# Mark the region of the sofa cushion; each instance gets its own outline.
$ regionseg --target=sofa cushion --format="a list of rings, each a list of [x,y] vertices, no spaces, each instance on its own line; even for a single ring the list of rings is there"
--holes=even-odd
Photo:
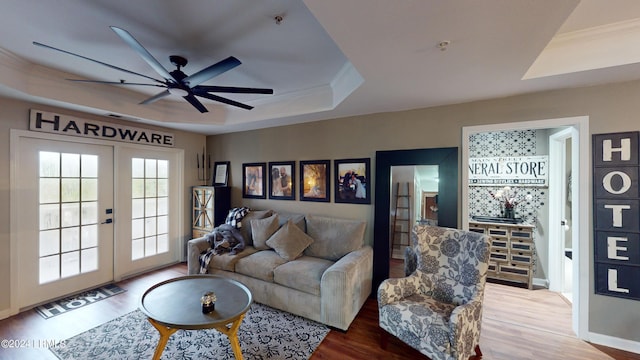
[[[319,258],[302,256],[279,266],[274,271],[274,282],[284,286],[302,291],[310,294],[319,296],[321,280],[323,273],[335,262]]]
[[[263,250],[246,257],[238,260],[235,267],[235,272],[241,274],[269,282],[273,282],[274,273],[274,269],[283,264],[287,261],[281,257],[273,250]]]
[[[245,245],[249,245],[253,246],[252,233],[250,223],[251,225],[251,220],[256,219],[260,219],[268,217],[272,215],[272,210],[252,210],[242,219],[242,223],[246,226],[239,228],[245,242]]]
[[[266,242],[280,227],[278,214],[274,214],[270,216],[262,219],[254,219],[250,220],[251,227],[252,231],[253,245],[257,250],[266,250],[270,248],[266,244]]]
[[[318,257],[334,261],[336,261],[348,253],[361,248],[364,243],[364,235],[366,223],[358,220],[350,220],[308,215],[306,215],[306,222],[307,234],[313,238],[314,242],[305,250],[304,254],[308,256]]]
[[[303,252],[314,240],[310,236],[305,234],[291,219],[285,224],[274,234],[266,241],[267,245],[275,250],[277,254],[287,261],[293,260],[300,256]]]
[[[298,226],[302,231],[306,232],[306,223],[304,214],[285,212],[278,212],[280,226],[284,225],[285,224],[290,220],[292,220],[296,226]]]
[[[209,264],[209,268],[230,271],[235,271],[235,266],[238,260],[253,254],[258,250],[251,246],[247,246],[241,251],[234,255],[227,252],[217,255],[213,255],[210,260]]]

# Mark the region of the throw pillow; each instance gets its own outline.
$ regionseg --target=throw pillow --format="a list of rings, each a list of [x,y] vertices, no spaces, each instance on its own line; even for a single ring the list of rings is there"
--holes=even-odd
[[[274,249],[279,256],[288,261],[294,260],[303,254],[303,252],[314,240],[300,229],[292,220],[290,220],[285,224],[274,234],[266,241],[267,245]]]
[[[278,230],[279,226],[279,221],[278,216],[279,215],[275,214],[271,216],[263,219],[253,219],[250,221],[251,225],[251,229],[253,238],[253,246],[258,250],[268,250],[270,246],[267,246],[266,241]]]

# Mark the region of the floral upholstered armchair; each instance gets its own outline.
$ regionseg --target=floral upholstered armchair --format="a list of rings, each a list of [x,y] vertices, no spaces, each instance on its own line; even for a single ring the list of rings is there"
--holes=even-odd
[[[489,237],[481,234],[455,229],[423,225],[415,225],[411,234],[411,248],[417,261],[417,269],[407,277],[394,279],[387,279],[380,284],[377,295],[379,310],[379,324],[382,329],[382,346],[386,347],[386,338],[389,333],[434,360],[457,360],[468,359],[472,356],[482,357],[479,346],[484,290],[488,266],[489,250]]]

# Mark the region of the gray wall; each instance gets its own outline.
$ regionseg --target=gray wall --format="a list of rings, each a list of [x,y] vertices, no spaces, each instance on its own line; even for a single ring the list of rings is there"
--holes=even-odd
[[[497,99],[408,111],[360,116],[260,130],[207,137],[208,148],[212,149],[214,158],[219,161],[231,161],[230,183],[233,187],[232,206],[245,205],[256,208],[269,208],[363,219],[369,221],[366,237],[368,243],[373,243],[373,205],[357,205],[329,203],[312,203],[297,201],[257,200],[243,200],[241,195],[242,163],[290,160],[337,159],[356,157],[372,157],[372,179],[375,172],[374,158],[376,150],[386,150],[449,147],[461,147],[462,126],[466,126],[547,119],[588,115],[591,133],[602,133],[640,130],[640,123],[637,118],[640,113],[640,82],[636,81],[610,85],[551,91]],[[640,342],[640,334],[637,330],[637,325],[640,321],[640,302],[597,295],[593,294],[593,270],[590,274],[590,316],[589,331],[600,334]],[[591,246],[589,258],[593,260],[593,250]],[[590,179],[586,179],[588,188],[592,186]]]

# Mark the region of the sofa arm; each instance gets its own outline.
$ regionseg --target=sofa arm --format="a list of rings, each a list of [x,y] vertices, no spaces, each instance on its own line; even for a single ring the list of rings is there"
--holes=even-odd
[[[188,241],[187,246],[187,257],[188,273],[189,275],[196,274],[200,274],[200,269],[199,256],[202,252],[207,250],[210,246],[209,242],[207,241],[206,237],[200,237]]]
[[[340,259],[325,271],[321,279],[321,314],[322,322],[329,325],[346,331],[353,320],[371,293],[372,285],[373,261],[373,248],[367,245],[359,249],[351,252]]]

